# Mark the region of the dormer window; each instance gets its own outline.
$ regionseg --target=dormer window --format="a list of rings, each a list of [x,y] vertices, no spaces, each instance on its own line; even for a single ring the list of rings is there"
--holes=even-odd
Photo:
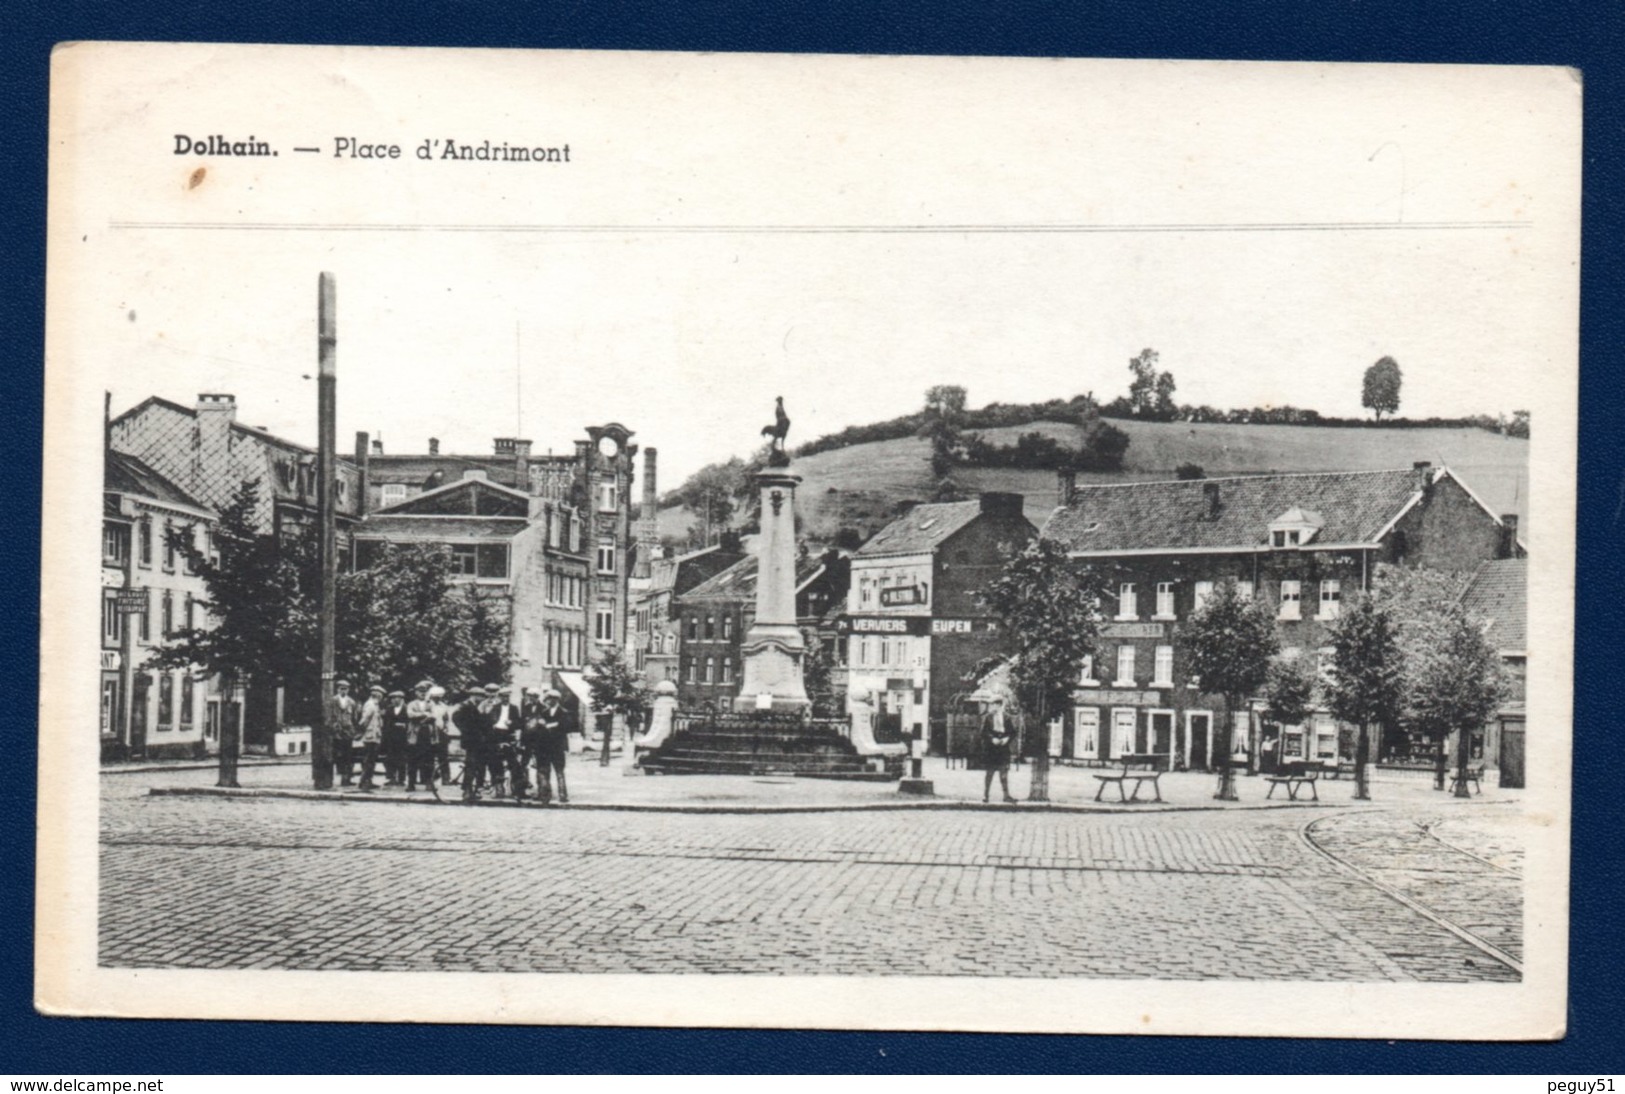
[[[1314,539],[1324,525],[1324,520],[1318,513],[1293,507],[1269,523],[1269,544],[1274,549],[1292,549],[1308,544]]]

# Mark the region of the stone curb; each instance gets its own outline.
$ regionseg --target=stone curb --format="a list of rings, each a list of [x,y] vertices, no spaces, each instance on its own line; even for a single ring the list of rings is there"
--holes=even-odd
[[[110,775],[197,770],[216,770],[220,766],[217,759],[197,761],[180,761],[131,764],[116,764],[102,765],[98,771],[103,775]],[[267,758],[239,759],[238,768],[250,768],[296,766],[310,767],[309,755],[290,758]]]
[[[541,806],[536,803],[484,799],[469,804],[480,808],[658,813],[776,815],[851,812],[932,811],[1032,812],[1124,815],[1128,814],[1296,809],[1340,809],[1372,804],[1300,801],[1189,805],[1166,803],[1092,803],[1076,805],[1057,803],[1022,803],[1015,806],[959,800],[938,800],[784,805],[651,803],[583,803]],[[441,799],[387,795],[376,796],[359,793],[268,788],[154,787],[149,790],[151,796],[184,797],[262,798],[397,805],[459,806],[466,804],[456,798]]]

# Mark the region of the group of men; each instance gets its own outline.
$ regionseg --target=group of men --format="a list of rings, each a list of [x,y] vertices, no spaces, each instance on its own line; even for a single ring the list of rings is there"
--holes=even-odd
[[[371,686],[368,700],[358,703],[350,693],[349,681],[336,681],[330,717],[334,771],[343,786],[355,785],[355,767],[361,765],[360,791],[376,791],[375,775],[381,759],[386,787],[425,788],[439,798],[439,786],[460,783],[464,802],[478,801],[483,792],[523,802],[534,785],[536,801],[551,802],[555,776],[560,803],[569,802],[565,773],[569,737],[576,727],[557,691],[524,688],[516,704],[511,686],[490,684],[451,695],[428,679],[417,683],[410,701],[402,690],[388,692],[380,685]],[[462,764],[455,778],[452,773],[453,742]]]

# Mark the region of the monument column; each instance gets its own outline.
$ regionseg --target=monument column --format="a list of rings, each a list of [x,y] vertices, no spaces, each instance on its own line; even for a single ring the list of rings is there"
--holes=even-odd
[[[790,472],[786,458],[782,465],[770,467],[754,476],[761,496],[755,621],[746,633],[741,647],[744,663],[742,686],[735,707],[741,711],[767,709],[799,713],[811,706],[803,683],[804,640],[797,622],[795,601],[796,559],[794,496],[800,477]]]

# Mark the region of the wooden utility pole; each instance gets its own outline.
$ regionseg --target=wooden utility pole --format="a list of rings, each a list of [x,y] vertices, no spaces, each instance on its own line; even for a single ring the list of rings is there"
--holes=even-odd
[[[336,362],[335,280],[330,272],[319,274],[318,307],[318,409],[319,429],[317,471],[317,498],[319,511],[321,580],[320,599],[320,714],[312,733],[313,786],[317,789],[331,789],[333,782],[332,755],[335,665],[336,575]]]

